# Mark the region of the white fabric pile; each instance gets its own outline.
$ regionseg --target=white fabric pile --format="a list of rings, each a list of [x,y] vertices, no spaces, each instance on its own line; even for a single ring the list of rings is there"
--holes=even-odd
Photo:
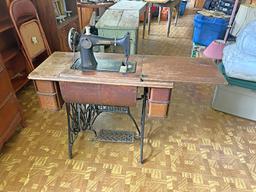
[[[256,20],[253,20],[255,21],[249,23],[241,32],[237,38],[236,43],[229,45],[228,45],[224,48],[223,57],[223,65],[224,65],[227,76],[244,80],[255,81],[256,81]]]
[[[241,4],[235,18],[232,28],[230,33],[234,36],[237,37],[242,29],[249,23],[256,19],[256,5],[250,4]]]

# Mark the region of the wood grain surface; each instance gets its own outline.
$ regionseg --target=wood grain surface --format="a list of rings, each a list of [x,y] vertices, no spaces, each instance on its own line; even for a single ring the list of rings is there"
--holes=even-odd
[[[170,1],[171,0],[145,0],[145,2],[150,3],[166,3]]]
[[[184,57],[157,56],[141,55],[134,55],[130,57],[130,61],[134,61],[137,62],[137,71],[133,74],[127,74],[108,72],[95,72],[97,71],[83,72],[70,69],[70,67],[73,62],[74,55],[73,53],[59,52],[55,52],[29,75],[29,79],[37,80],[60,81],[68,81],[90,83],[97,83],[117,85],[124,85],[144,87],[164,87],[171,88],[175,82],[197,83],[216,84],[221,84],[225,83],[224,77],[218,72],[217,68],[211,60],[199,58],[199,59]],[[97,59],[102,59],[123,60],[123,54],[101,53],[96,53],[95,55]],[[77,52],[75,59],[79,56]]]
[[[145,9],[147,2],[141,1],[120,1],[110,7],[108,8],[112,10],[114,9],[117,10],[132,10],[140,12],[141,10]]]
[[[176,82],[195,83],[218,84],[223,84],[225,81],[223,77],[219,72],[213,61],[205,58],[197,58],[181,57],[159,56],[150,56],[148,55],[143,57],[143,65],[142,72],[144,81],[148,81],[171,82]]]
[[[112,9],[114,10],[109,10],[105,11],[105,12],[99,20],[96,25],[96,28],[103,29],[101,28],[108,29],[138,29],[139,27],[139,11],[133,10],[116,10]]]

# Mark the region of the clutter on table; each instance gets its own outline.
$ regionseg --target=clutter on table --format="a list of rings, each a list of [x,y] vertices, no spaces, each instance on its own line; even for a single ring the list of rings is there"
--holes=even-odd
[[[197,11],[197,13],[208,17],[213,17],[227,19],[225,18],[230,18],[230,16],[225,14],[226,13],[224,13],[220,11],[216,11],[203,9],[204,10]]]
[[[231,15],[235,2],[235,0],[206,0],[204,5],[204,9],[216,11],[220,11],[224,13],[224,14]]]
[[[204,46],[197,44],[193,42],[192,46],[191,57],[193,58],[204,57],[203,52],[205,50],[206,46]]]

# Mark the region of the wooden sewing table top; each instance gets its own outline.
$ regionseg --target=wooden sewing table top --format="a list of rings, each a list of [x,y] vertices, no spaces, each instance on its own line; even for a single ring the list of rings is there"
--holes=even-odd
[[[68,52],[54,52],[39,66],[35,70],[29,74],[28,78],[34,80],[42,80],[58,82],[61,81],[87,83],[98,84],[119,85],[128,86],[147,87],[168,88],[172,88],[175,82],[197,83],[212,84],[225,84],[225,79],[218,71],[217,67],[211,60],[203,58],[193,58],[164,56],[142,55],[134,55],[130,56],[129,61],[137,61],[137,66],[136,73],[125,74],[112,72],[100,72],[96,71],[82,72],[78,70],[69,69],[74,60],[74,53]],[[124,59],[123,54],[101,53],[95,53],[96,59],[110,59],[119,61]],[[75,58],[79,58],[79,53],[76,53]]]

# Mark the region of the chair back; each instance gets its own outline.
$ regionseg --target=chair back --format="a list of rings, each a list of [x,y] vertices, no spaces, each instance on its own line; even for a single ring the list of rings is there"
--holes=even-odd
[[[15,0],[11,2],[9,10],[12,21],[20,41],[22,45],[22,50],[29,64],[30,70],[32,71],[35,67],[33,63],[36,59],[38,57],[44,53],[45,53],[46,57],[50,55],[51,51],[44,32],[39,19],[36,9],[33,4],[30,0]]]

